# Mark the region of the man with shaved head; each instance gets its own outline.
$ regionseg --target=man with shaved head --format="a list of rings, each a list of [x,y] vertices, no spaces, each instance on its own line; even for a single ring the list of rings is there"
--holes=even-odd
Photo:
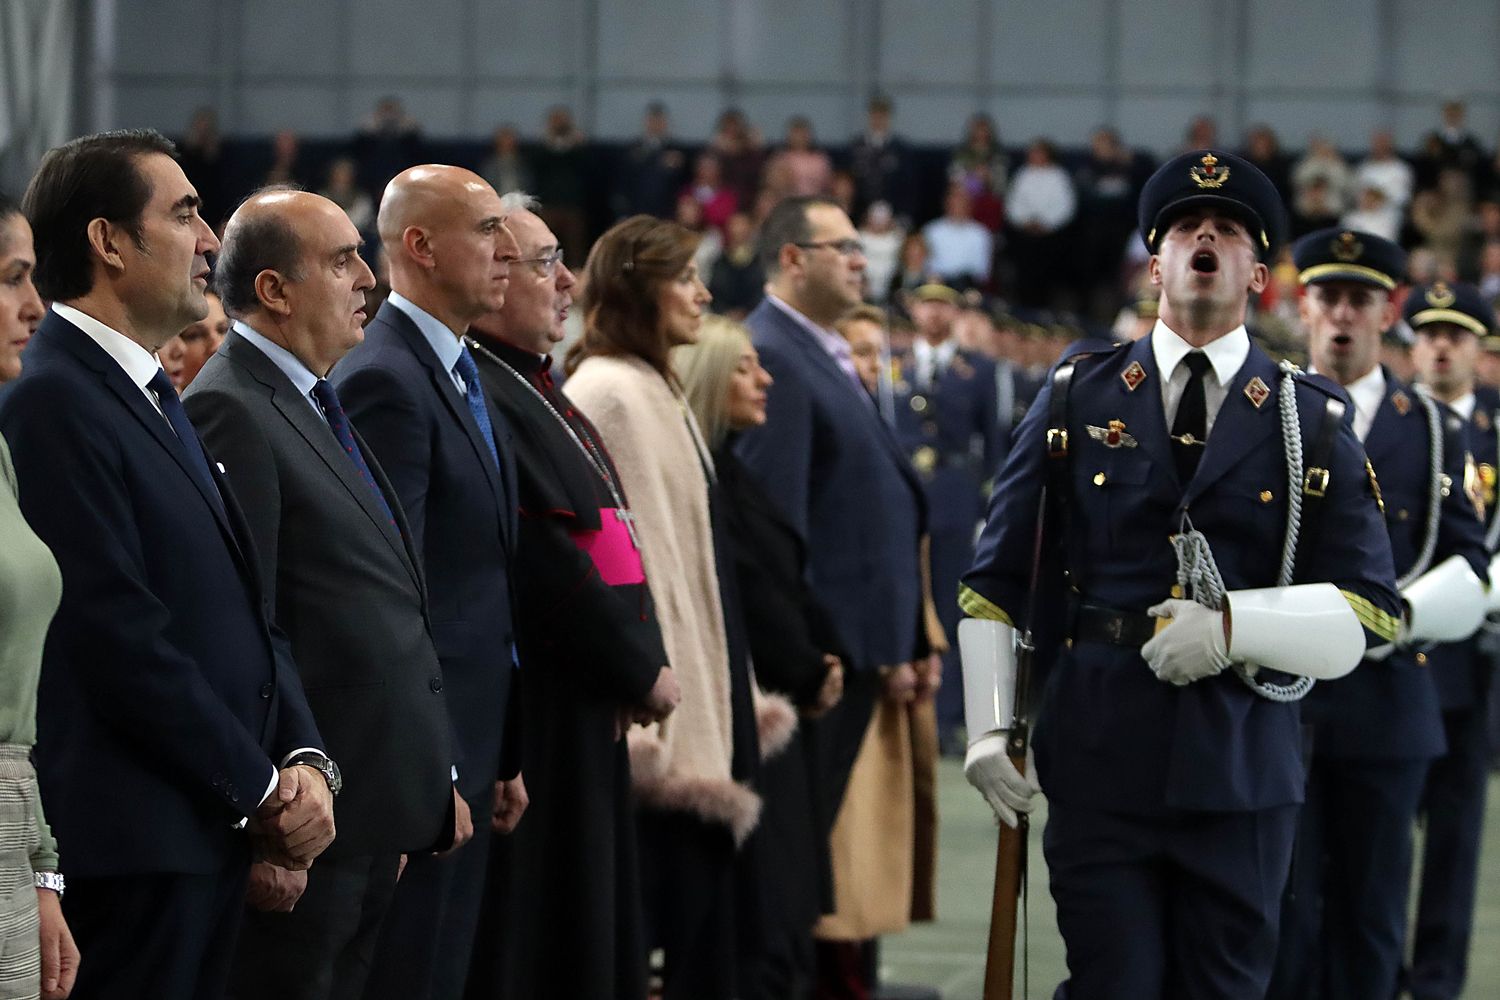
[[[339,364],[333,376],[344,407],[388,475],[408,519],[410,542],[426,575],[433,635],[442,669],[429,683],[447,697],[455,742],[454,802],[461,843],[447,857],[414,856],[400,883],[380,941],[365,997],[407,1000],[454,1000],[462,994],[485,880],[491,831],[512,829],[526,803],[513,718],[514,638],[509,574],[517,531],[516,479],[509,428],[501,412],[488,404],[472,357],[461,339],[473,321],[504,306],[513,261],[520,255],[499,197],[481,177],[453,166],[423,165],[401,172],[385,188],[377,223],[390,263],[391,295],[367,328],[364,342]]]
[[[233,961],[229,997],[359,998],[382,924],[395,890],[402,854],[428,853],[453,841],[449,721],[444,697],[432,684],[442,676],[427,616],[422,579],[398,496],[367,444],[354,431],[326,374],[363,337],[364,293],[375,281],[360,253],[361,237],[339,206],[321,196],[288,189],[270,189],[251,196],[234,214],[227,227],[214,279],[234,327],[189,389],[183,401],[197,429],[222,461],[246,515],[275,619],[288,635],[312,712],[347,790],[336,803],[340,837],[310,873],[290,873],[261,861],[252,866],[247,912]]]

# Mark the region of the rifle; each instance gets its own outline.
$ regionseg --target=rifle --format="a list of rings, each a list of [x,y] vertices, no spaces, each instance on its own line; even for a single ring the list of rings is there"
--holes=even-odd
[[[1048,465],[1039,493],[1027,609],[1024,624],[1016,643],[1016,672],[1011,725],[1008,730],[1006,752],[1018,772],[1024,774],[1030,739],[1030,686],[1036,648],[1034,633],[1037,606],[1040,602],[1043,548],[1049,501],[1049,484],[1056,475],[1059,494],[1064,497],[1065,481],[1058,471],[1065,468],[1068,444],[1066,405],[1075,363],[1067,361],[1053,372],[1050,428],[1047,435]],[[1016,828],[1000,824],[984,985],[983,1000],[1013,1000],[1017,911],[1025,895],[1029,824],[1027,814],[1019,814]],[[1023,988],[1026,969],[1023,950]]]

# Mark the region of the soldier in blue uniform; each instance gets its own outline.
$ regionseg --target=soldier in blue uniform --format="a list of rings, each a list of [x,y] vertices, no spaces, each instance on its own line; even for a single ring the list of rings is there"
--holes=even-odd
[[[993,476],[1000,457],[1001,437],[997,414],[995,363],[978,353],[960,348],[952,332],[961,300],[958,291],[941,284],[925,284],[914,291],[907,307],[917,331],[911,349],[892,361],[901,375],[893,381],[895,433],[922,484],[927,502],[930,540],[932,593],[943,596],[938,605],[939,620],[951,638],[961,617],[957,606],[948,596],[956,593],[960,577],[973,560],[975,530],[983,517],[986,485]],[[941,746],[950,747],[963,720],[962,688],[956,643],[943,656],[943,683],[938,690],[936,708]]]
[[[1073,1000],[1260,997],[1269,981],[1276,949],[1278,913],[1304,781],[1296,697],[1310,678],[1337,676],[1357,666],[1367,647],[1390,642],[1399,624],[1390,550],[1361,448],[1345,420],[1346,397],[1328,382],[1279,366],[1252,344],[1243,324],[1248,298],[1264,289],[1285,213],[1273,186],[1252,164],[1226,153],[1201,149],[1169,160],[1145,185],[1138,208],[1153,283],[1161,292],[1161,316],[1150,335],[1130,345],[1075,344],[1052,373],[1019,429],[995,488],[975,561],[960,591],[966,714],[971,740],[965,771],[1006,824],[1031,807],[1037,788],[1030,764],[1019,770],[1005,754],[1016,628],[1032,623],[1049,670],[1035,731],[1035,773],[1049,796],[1049,819],[1043,840],[1070,976],[1057,995]],[[1050,502],[1039,587],[1029,587],[1043,482]]]
[[[1381,334],[1396,322],[1400,305],[1394,294],[1405,273],[1405,256],[1398,246],[1373,234],[1335,228],[1310,232],[1293,247],[1302,290],[1299,307],[1313,369],[1342,385],[1352,400],[1354,433],[1362,440],[1378,486],[1405,613],[1395,644],[1374,649],[1349,677],[1318,685],[1303,702],[1303,716],[1311,731],[1312,760],[1271,997],[1365,1000],[1396,995],[1401,968],[1412,857],[1412,831],[1428,766],[1445,751],[1442,721],[1424,644],[1465,639],[1478,627],[1484,612],[1488,557],[1477,512],[1463,491],[1466,449],[1462,421],[1448,409],[1401,382],[1379,364]]]
[[[1482,632],[1470,640],[1436,646],[1427,652],[1428,666],[1437,687],[1448,751],[1429,768],[1421,804],[1425,833],[1412,956],[1406,984],[1414,1000],[1454,1000],[1462,994],[1471,939],[1490,754],[1488,744],[1488,702],[1493,670],[1493,635]],[[1486,548],[1493,554],[1500,531],[1500,514],[1496,510],[1496,472],[1500,430],[1495,422],[1500,403],[1492,390],[1478,390],[1474,379],[1480,342],[1494,326],[1493,314],[1476,287],[1440,283],[1411,290],[1402,313],[1417,336],[1413,354],[1423,389],[1464,420],[1472,459],[1465,470],[1464,490],[1484,514]]]

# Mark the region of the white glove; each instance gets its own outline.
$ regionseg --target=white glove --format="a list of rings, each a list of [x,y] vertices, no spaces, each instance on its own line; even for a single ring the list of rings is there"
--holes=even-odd
[[[1149,608],[1148,612],[1151,616],[1170,618],[1171,622],[1142,647],[1141,655],[1159,679],[1178,686],[1219,674],[1230,664],[1224,633],[1222,612],[1210,610],[1193,601],[1172,598]]]
[[[1024,776],[1018,771],[1006,752],[1007,738],[1005,732],[994,732],[981,737],[969,746],[966,757],[964,771],[967,780],[982,793],[1000,821],[1013,828],[1018,827],[1018,813],[1029,813],[1034,807],[1033,798],[1042,791],[1035,777],[1035,770],[1031,751],[1028,747]]]

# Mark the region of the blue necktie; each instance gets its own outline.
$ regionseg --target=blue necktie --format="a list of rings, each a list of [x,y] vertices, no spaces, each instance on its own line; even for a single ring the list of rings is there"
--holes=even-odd
[[[466,399],[468,407],[495,461],[497,470],[499,466],[498,452],[476,364],[465,345],[461,351],[453,370],[462,380],[466,387]]]
[[[393,511],[375,480],[358,444],[353,436],[348,419],[333,387],[326,379],[319,379],[313,387],[312,394],[320,406],[329,426],[338,442],[352,461],[361,478],[371,489],[391,524],[397,526]]]
[[[166,372],[160,368],[146,385],[157,395],[159,406],[188,458],[189,467],[207,492],[217,503],[220,514],[224,514],[223,501],[209,468],[207,459],[200,440],[186,413],[175,388]]]

